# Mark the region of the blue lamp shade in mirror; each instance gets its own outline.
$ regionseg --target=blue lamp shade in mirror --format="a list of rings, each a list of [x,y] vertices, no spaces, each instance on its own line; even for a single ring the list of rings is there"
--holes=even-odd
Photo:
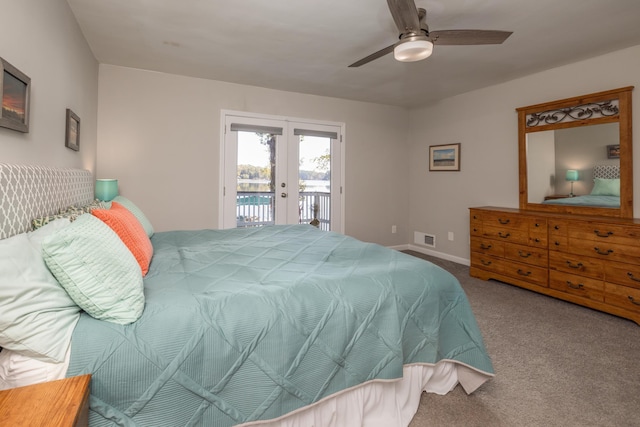
[[[97,179],[95,187],[95,194],[96,198],[102,201],[110,201],[118,195],[118,179]]]
[[[566,173],[566,180],[571,182],[571,190],[569,196],[572,197],[574,196],[573,191],[573,183],[578,180],[578,171],[576,170],[567,170]]]

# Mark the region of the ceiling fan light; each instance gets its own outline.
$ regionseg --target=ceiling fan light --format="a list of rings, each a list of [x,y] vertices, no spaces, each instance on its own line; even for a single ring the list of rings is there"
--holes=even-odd
[[[394,57],[397,61],[406,62],[413,62],[422,60],[427,58],[433,53],[433,43],[425,37],[421,36],[416,36],[412,37],[408,37],[400,41],[394,48]]]

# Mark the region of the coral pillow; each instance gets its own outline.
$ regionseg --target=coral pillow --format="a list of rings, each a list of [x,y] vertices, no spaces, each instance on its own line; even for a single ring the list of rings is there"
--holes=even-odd
[[[130,211],[123,206],[116,202],[112,202],[111,209],[94,209],[91,213],[109,226],[117,234],[134,256],[140,266],[143,276],[147,274],[153,253],[153,247],[142,225]]]

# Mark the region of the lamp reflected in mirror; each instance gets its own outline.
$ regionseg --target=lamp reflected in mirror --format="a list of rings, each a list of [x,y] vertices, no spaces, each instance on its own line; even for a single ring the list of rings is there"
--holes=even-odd
[[[573,197],[575,196],[573,192],[573,185],[575,181],[578,181],[579,175],[577,170],[571,170],[571,169],[566,171],[566,180],[570,182],[571,186],[571,190],[569,196],[569,197]]]

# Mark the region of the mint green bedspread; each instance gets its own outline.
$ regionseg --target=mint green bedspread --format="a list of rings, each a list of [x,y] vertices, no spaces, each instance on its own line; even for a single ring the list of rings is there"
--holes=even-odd
[[[305,225],[224,230],[178,231],[157,233],[153,236],[154,256],[145,283],[146,307],[138,322],[125,326],[99,321],[83,313],[73,335],[71,360],[67,377],[91,372],[90,424],[94,426],[111,425],[168,426],[199,425],[206,426],[230,426],[249,421],[274,418],[317,401],[332,394],[370,380],[401,378],[403,364],[424,363],[432,364],[446,358],[492,375],[493,369],[468,301],[455,277],[432,264],[397,251]]]

